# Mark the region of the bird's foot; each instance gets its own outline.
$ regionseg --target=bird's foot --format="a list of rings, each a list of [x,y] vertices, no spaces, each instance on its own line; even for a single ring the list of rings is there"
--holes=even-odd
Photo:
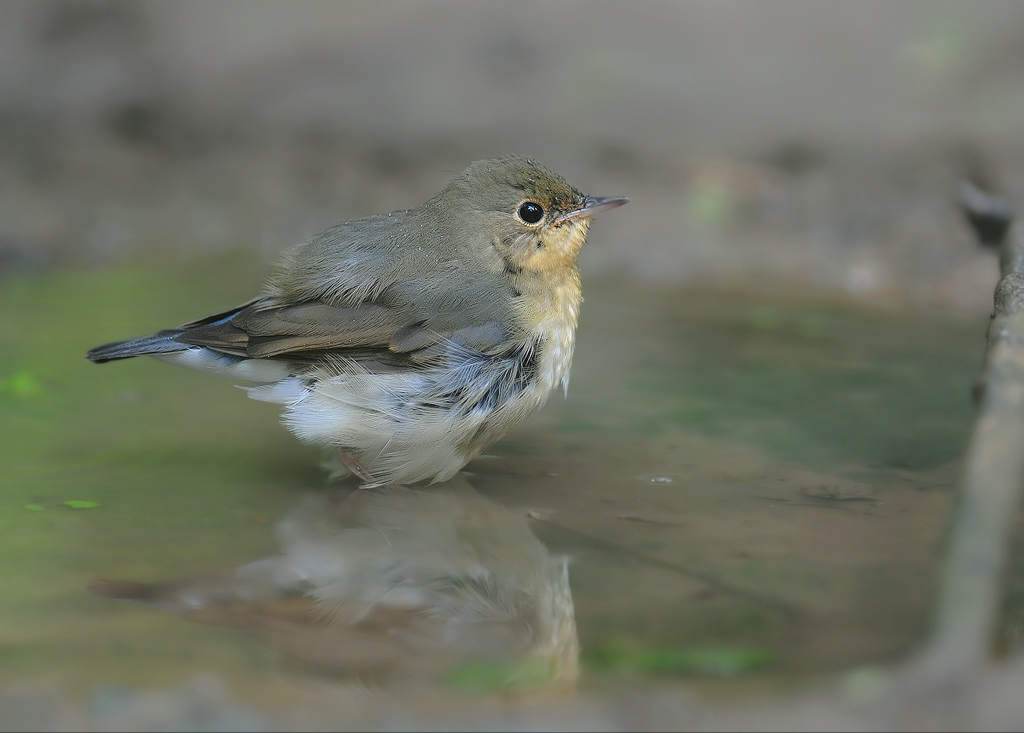
[[[377,480],[362,464],[357,455],[353,452],[343,448],[338,448],[339,459],[345,467],[354,475],[367,484],[378,484]]]

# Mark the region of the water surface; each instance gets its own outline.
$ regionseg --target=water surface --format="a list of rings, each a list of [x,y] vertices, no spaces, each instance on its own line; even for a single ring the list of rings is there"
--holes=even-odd
[[[201,673],[222,681],[231,697],[258,710],[302,703],[331,686],[486,694],[511,685],[590,691],[680,684],[725,676],[720,688],[737,690],[900,658],[922,640],[972,410],[969,392],[980,368],[985,323],[948,316],[859,311],[847,305],[800,297],[664,291],[588,283],[570,389],[473,464],[429,509],[392,496],[373,515],[349,484],[329,484],[317,450],[299,445],[277,422],[274,406],[253,402],[227,382],[142,359],[98,367],[82,358],[88,347],[202,316],[246,299],[259,277],[230,259],[96,273],[64,273],[0,283],[0,532],[6,591],[0,599],[0,683],[54,685],[88,706],[114,705],[135,691],[180,686]],[[445,604],[498,598],[513,610],[505,621],[439,622]],[[91,501],[96,507],[72,510],[66,501]],[[97,578],[121,582],[88,591]]]

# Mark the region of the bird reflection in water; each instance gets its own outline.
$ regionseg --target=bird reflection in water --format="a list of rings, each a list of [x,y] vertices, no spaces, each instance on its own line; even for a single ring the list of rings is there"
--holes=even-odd
[[[435,679],[481,664],[501,678],[495,684],[574,682],[578,673],[578,642],[566,559],[553,557],[527,526],[525,515],[512,513],[475,492],[460,476],[444,486],[425,491],[392,486],[341,493],[311,493],[275,527],[282,553],[242,565],[228,572],[153,584],[97,579],[90,588],[99,595],[149,604],[196,622],[242,629],[257,635],[289,658],[326,673],[386,684]]]

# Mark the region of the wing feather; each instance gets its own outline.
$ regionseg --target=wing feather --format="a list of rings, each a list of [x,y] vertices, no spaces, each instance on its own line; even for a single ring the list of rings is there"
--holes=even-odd
[[[459,298],[411,300],[394,292],[391,297],[351,306],[329,304],[321,301],[285,305],[273,298],[258,299],[236,309],[186,325],[175,339],[182,343],[209,348],[231,354],[262,358],[291,358],[306,361],[339,356],[394,365],[400,364],[412,366],[428,363],[450,344],[484,353],[499,351],[515,336],[510,307],[500,316],[493,307],[469,307]]]
[[[431,362],[451,344],[483,353],[497,353],[521,335],[515,324],[513,300],[517,295],[492,259],[498,257],[488,250],[483,261],[467,261],[465,252],[457,252],[442,232],[423,233],[420,221],[405,211],[384,217],[370,217],[336,226],[293,249],[268,285],[267,294],[237,308],[184,325],[175,340],[242,356],[310,361],[343,357],[366,363],[415,368]]]

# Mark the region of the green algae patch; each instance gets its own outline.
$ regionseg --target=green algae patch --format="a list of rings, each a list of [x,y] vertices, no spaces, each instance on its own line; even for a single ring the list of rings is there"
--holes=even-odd
[[[63,502],[64,506],[77,510],[85,510],[97,508],[101,505],[97,502],[82,500],[71,500]]]
[[[596,648],[584,657],[589,668],[605,671],[661,675],[703,675],[723,677],[731,677],[763,669],[777,662],[777,655],[770,651],[761,649],[697,649],[691,648],[645,649],[623,642],[609,642]]]
[[[5,377],[0,377],[0,395],[20,399],[32,399],[43,392],[43,387],[34,373],[28,370],[21,369]]]

